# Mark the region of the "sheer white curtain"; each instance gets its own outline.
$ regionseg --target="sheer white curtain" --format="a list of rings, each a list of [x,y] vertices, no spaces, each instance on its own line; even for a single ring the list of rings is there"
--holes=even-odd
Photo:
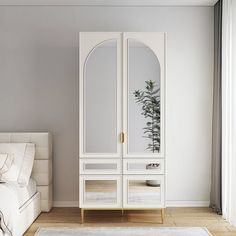
[[[223,213],[223,217],[232,224],[236,226],[236,54],[236,29],[236,0],[223,0],[222,25],[222,197]]]

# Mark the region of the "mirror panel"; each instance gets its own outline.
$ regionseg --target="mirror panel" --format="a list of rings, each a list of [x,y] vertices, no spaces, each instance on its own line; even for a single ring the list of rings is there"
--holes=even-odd
[[[127,169],[131,171],[138,170],[146,170],[146,164],[144,163],[128,163],[128,165]]]
[[[84,204],[94,204],[99,206],[100,204],[104,205],[109,204],[116,204],[117,202],[117,181],[115,180],[85,180],[84,184],[85,188],[84,195]]]
[[[117,164],[115,163],[87,163],[84,165],[84,169],[89,170],[116,170],[117,168]]]
[[[107,40],[94,48],[89,55],[85,64],[84,85],[84,149],[85,153],[117,153],[117,79],[117,40]]]
[[[128,39],[128,154],[159,153],[160,151],[160,64],[154,52],[146,45],[134,39]]]
[[[141,180],[143,179],[137,180],[128,180],[128,204],[133,205],[149,205],[160,204],[161,202],[161,181],[157,179],[155,179],[150,176],[150,180]]]

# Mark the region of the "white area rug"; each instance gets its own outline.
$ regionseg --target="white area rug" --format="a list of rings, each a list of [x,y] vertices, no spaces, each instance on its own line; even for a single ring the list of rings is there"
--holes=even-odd
[[[159,227],[155,228],[141,227],[128,227],[130,228],[124,227],[91,227],[69,228],[58,228],[51,227],[47,228],[39,228],[35,235],[36,236],[212,236],[206,228],[196,227]]]

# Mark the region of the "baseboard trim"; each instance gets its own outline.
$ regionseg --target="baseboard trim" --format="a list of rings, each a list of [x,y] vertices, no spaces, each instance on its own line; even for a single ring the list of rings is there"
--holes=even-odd
[[[208,201],[173,201],[171,200],[170,202],[170,200],[166,202],[166,206],[169,207],[209,207],[210,202]]]
[[[54,201],[53,203],[53,207],[79,207],[79,202],[77,201]]]
[[[208,207],[209,205],[209,201],[167,201],[166,204],[167,207]],[[77,207],[79,206],[79,202],[77,201],[54,201],[53,204],[54,207]]]

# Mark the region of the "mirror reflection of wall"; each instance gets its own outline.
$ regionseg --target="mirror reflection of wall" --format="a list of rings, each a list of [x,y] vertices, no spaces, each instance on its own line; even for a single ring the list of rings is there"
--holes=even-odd
[[[84,138],[85,142],[85,153],[112,153],[116,152],[117,144],[117,131],[116,118],[117,114],[116,109],[116,101],[117,92],[116,94],[117,72],[117,44],[116,40],[108,40],[94,48],[87,59],[85,71],[84,90],[85,95],[84,96],[85,104],[84,108],[85,136]]]
[[[115,170],[117,169],[117,165],[114,163],[115,164],[111,163],[95,163],[97,164],[93,163],[86,163],[84,167],[87,170]]]
[[[129,101],[128,106],[128,131],[129,135],[128,146],[129,153],[137,153],[152,152],[152,150],[148,150],[147,148],[151,141],[150,139],[142,137],[145,136],[143,128],[147,126],[146,123],[151,120],[140,114],[143,112],[142,105],[137,104],[135,100],[134,91],[137,90],[145,90],[145,81],[152,81],[156,83],[156,88],[160,88],[160,66],[159,62],[157,58],[151,49],[142,43],[138,41],[133,39],[128,39],[128,80],[129,86],[128,90],[129,92],[128,97]]]

